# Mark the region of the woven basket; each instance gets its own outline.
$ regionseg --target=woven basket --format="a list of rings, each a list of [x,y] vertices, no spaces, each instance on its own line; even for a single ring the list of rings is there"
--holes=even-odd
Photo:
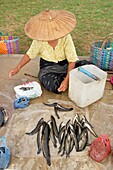
[[[2,35],[0,37],[0,54],[19,54],[19,40],[18,42],[19,38],[17,36],[13,36],[7,35],[6,36]]]
[[[95,42],[91,43],[90,50],[90,54],[91,62],[103,70],[112,70],[113,72],[113,42],[109,40],[110,36],[113,35],[113,34],[111,34],[107,37],[102,41],[102,40]]]

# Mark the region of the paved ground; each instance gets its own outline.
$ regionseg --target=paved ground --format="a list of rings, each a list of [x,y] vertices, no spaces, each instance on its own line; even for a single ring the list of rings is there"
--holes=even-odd
[[[113,159],[112,154],[106,159],[101,163],[97,163],[89,157],[89,146],[83,152],[79,153],[73,152],[67,160],[65,156],[61,157],[57,154],[56,150],[51,146],[51,161],[52,163],[50,167],[48,167],[45,160],[42,155],[37,156],[36,151],[36,136],[30,137],[25,135],[25,132],[30,131],[34,127],[38,120],[42,117],[46,120],[49,120],[51,114],[55,116],[53,110],[43,105],[43,102],[51,102],[51,103],[56,101],[65,106],[71,106],[75,109],[69,113],[62,113],[60,116],[60,120],[57,121],[58,125],[62,121],[67,122],[70,118],[72,119],[77,112],[81,117],[84,113],[94,127],[98,135],[103,134],[107,134],[110,138],[112,148],[113,146],[113,125],[112,127],[113,121],[113,116],[112,112],[113,106],[113,94],[112,85],[107,81],[103,97],[98,101],[85,108],[80,108],[68,98],[68,90],[64,93],[60,94],[56,94],[49,92],[42,88],[43,93],[41,97],[31,100],[28,108],[15,110],[13,104],[15,97],[14,87],[20,84],[22,84],[26,81],[37,81],[37,78],[29,77],[24,75],[24,73],[28,73],[37,76],[38,70],[38,59],[33,60],[27,65],[16,75],[9,79],[8,77],[8,73],[10,69],[16,66],[21,59],[23,55],[1,55],[0,58],[0,92],[0,105],[6,108],[6,109],[9,114],[10,119],[7,125],[0,130],[0,136],[6,136],[7,144],[11,151],[11,161],[9,169],[21,170],[25,170],[27,169],[31,170],[45,169],[43,170],[50,169],[63,170],[63,169],[67,170],[71,169],[72,170],[76,169],[79,170],[113,170]],[[94,138],[91,134],[89,141],[91,142]],[[87,57],[80,57],[81,59]]]

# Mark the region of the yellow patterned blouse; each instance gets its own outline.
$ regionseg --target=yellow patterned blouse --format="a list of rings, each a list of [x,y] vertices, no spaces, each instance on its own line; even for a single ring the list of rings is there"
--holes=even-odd
[[[45,60],[48,61],[58,63],[56,62],[61,61],[67,59],[69,63],[70,62],[74,62],[78,59],[74,45],[72,38],[70,34],[68,34],[68,35],[64,37],[59,39],[57,45],[56,45],[54,50],[48,43],[49,42],[41,41],[33,40],[33,41],[28,51],[27,50],[27,54],[30,58],[31,59],[35,58],[35,57],[39,56]]]

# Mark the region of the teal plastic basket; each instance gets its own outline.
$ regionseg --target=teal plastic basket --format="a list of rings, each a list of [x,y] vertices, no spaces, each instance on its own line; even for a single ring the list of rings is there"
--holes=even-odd
[[[113,72],[113,42],[109,40],[108,41],[109,36],[103,41],[101,41],[93,42],[90,47],[90,54],[91,62],[103,70],[112,70]]]

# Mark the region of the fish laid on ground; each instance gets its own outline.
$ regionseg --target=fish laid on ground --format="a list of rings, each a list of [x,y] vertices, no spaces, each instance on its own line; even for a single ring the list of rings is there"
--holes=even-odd
[[[74,142],[72,138],[73,137],[71,137],[69,149],[70,154],[73,149],[74,147]]]
[[[4,124],[4,115],[1,109],[0,112],[0,126],[1,128]]]
[[[81,123],[80,118],[78,114],[76,114],[74,118],[74,125],[76,120],[77,124],[79,124],[79,125],[82,129],[83,127]]]
[[[88,132],[86,127],[82,132],[80,136],[79,145],[79,151],[80,151],[84,150],[88,142]]]
[[[59,132],[64,123],[62,121],[59,126]]]
[[[56,115],[58,119],[60,118],[58,114],[58,111],[70,111],[74,109],[72,108],[68,108],[64,107],[56,102],[55,102],[51,104],[46,103],[42,103],[44,104],[51,107],[54,107],[54,110]]]
[[[70,130],[70,126],[67,130],[67,136],[65,145],[67,146],[65,146],[66,158],[68,158],[70,154],[70,147],[71,139]]]
[[[51,104],[46,103],[42,103],[44,104],[51,107],[58,107],[56,108],[60,111],[70,111],[74,109],[72,108],[67,108],[61,105],[56,102],[55,102]]]
[[[55,102],[51,104],[45,103],[43,101],[43,104],[50,107],[54,107],[57,106],[57,103]]]
[[[59,148],[58,153],[59,153],[64,149],[64,145],[66,133],[66,129],[65,129],[62,136]]]
[[[32,135],[36,134],[42,125],[43,121],[44,121],[42,117],[38,122],[36,126],[31,132],[29,132],[25,133],[28,135]]]
[[[85,116],[84,116],[82,120],[84,129],[86,127],[97,139],[98,136],[94,130],[93,127],[88,121]]]
[[[54,117],[51,115],[51,117],[52,127],[55,135],[59,140],[59,134],[57,125]]]
[[[79,138],[81,133],[84,128],[80,128],[82,127],[77,124],[75,132],[76,133],[77,141],[79,141]]]
[[[44,132],[42,135],[41,141],[43,156],[44,156],[46,160],[48,165],[50,166],[51,164],[50,148],[49,146],[50,134],[50,128],[47,122],[46,125],[43,132]]]
[[[67,134],[67,130],[65,130],[64,143],[63,141],[62,154],[59,156],[63,156],[66,152],[66,144]]]
[[[70,108],[65,107],[59,104],[57,104],[57,109],[60,111],[72,111],[74,109],[72,107]]]
[[[2,107],[0,107],[0,127],[4,126],[8,121],[9,120],[9,116],[5,109]]]
[[[53,122],[49,121],[51,122],[48,122],[48,123],[50,127],[50,137],[54,147],[57,148],[57,141],[54,133],[53,126]]]
[[[56,115],[58,119],[60,118],[57,111],[58,111],[58,107],[56,106],[55,105],[54,110]]]
[[[69,127],[71,122],[71,119],[69,119],[66,124],[66,129],[68,130]]]
[[[66,155],[66,157],[67,159],[70,155],[71,151],[75,148],[76,152],[79,152],[84,150],[88,143],[88,129],[93,135],[97,136],[93,129],[92,125],[89,123],[85,116],[84,115],[82,119],[81,120],[78,114],[76,114],[74,118],[75,119],[69,119],[66,123],[62,122],[61,122],[59,126],[57,128],[57,123],[54,117],[54,116],[51,115],[51,119],[48,121],[47,122],[42,118],[38,121],[37,126],[30,132],[25,134],[32,135],[36,133],[37,133],[37,145],[38,149],[37,154],[39,154],[42,150],[43,155],[46,160],[48,165],[50,166],[51,164],[51,159],[49,143],[50,139],[51,139],[52,142],[54,147],[57,148],[57,142],[59,142],[58,154],[60,154],[60,156]],[[50,106],[55,106],[59,105],[56,103],[52,103],[54,104],[50,104]]]
[[[37,153],[38,155],[41,151],[41,139],[42,131],[42,127],[40,127],[37,133],[37,146],[38,148]]]
[[[91,128],[94,128],[90,122],[89,122],[85,116],[84,114],[81,120],[81,124],[84,125],[85,121],[86,122],[89,124]]]
[[[66,126],[64,125],[63,125],[60,130],[59,133],[59,143],[61,143],[61,140],[63,132],[66,130]]]
[[[57,102],[55,102],[51,104],[46,103],[42,103],[45,105],[50,107],[54,107],[54,110],[56,115],[58,119],[60,118],[57,112],[57,104],[58,106]]]
[[[74,133],[73,129],[69,129],[71,130],[71,133],[70,134],[74,142],[75,148],[75,149],[78,153],[79,147],[79,146],[75,132]]]

